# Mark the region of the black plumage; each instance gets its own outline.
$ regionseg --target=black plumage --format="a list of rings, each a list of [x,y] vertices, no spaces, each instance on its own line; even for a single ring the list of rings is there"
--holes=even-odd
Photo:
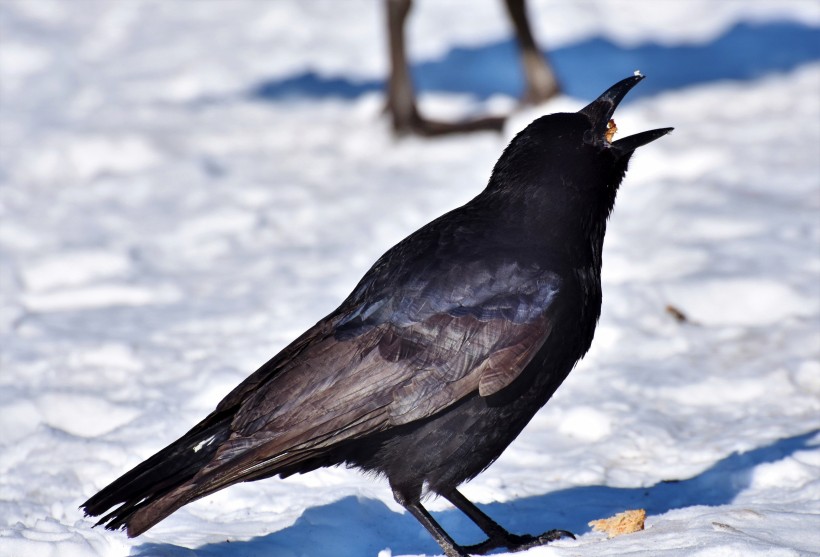
[[[137,536],[182,506],[234,483],[310,471],[319,467],[346,464],[385,475],[397,499],[431,532],[449,557],[484,552],[500,546],[517,551],[567,534],[554,530],[536,537],[509,534],[460,494],[456,487],[489,467],[547,401],[590,346],[601,307],[601,255],[606,224],[633,150],[669,132],[670,128],[647,131],[611,143],[610,118],[621,99],[643,76],[637,75],[617,83],[579,113],[555,114],[537,119],[513,139],[500,158],[485,189],[467,204],[438,218],[393,247],[376,262],[341,306],[289,345],[228,394],[213,412],[185,435],[109,485],[82,505],[88,515],[104,515],[99,522],[111,529],[126,528],[129,536]],[[421,506],[423,488],[447,498],[488,533],[485,543],[467,547],[456,544]]]

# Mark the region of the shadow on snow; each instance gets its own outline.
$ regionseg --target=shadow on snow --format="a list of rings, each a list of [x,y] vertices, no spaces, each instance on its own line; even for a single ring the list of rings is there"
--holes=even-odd
[[[754,79],[771,73],[788,71],[802,64],[820,59],[820,29],[794,22],[740,23],[709,43],[670,46],[653,43],[624,48],[604,38],[593,38],[548,52],[565,93],[576,98],[593,98],[610,85],[638,69],[652,78],[629,94],[627,102],[667,90],[723,79],[738,80]],[[523,90],[523,80],[515,40],[509,40],[468,48],[454,48],[439,60],[413,64],[412,71],[418,90],[468,94],[483,100],[497,93],[517,98]],[[343,77],[328,77],[309,71],[298,75],[263,82],[248,92],[251,99],[271,101],[293,98],[355,98],[365,93],[384,90],[384,79],[359,80]]]
[[[715,506],[731,503],[737,495],[749,486],[754,468],[759,465],[778,461],[802,450],[811,450],[817,446],[813,441],[820,429],[783,439],[744,453],[733,453],[693,478],[679,481],[665,481],[646,488],[619,488],[603,486],[576,487],[508,502],[480,505],[487,513],[512,532],[536,534],[554,528],[566,529],[579,534],[589,531],[587,524],[590,520],[610,516],[627,509],[644,508],[650,516],[657,516],[673,509],[702,505]],[[394,554],[441,554],[439,547],[410,514],[392,511],[382,501],[351,496],[327,505],[307,509],[292,526],[251,540],[208,544],[193,550],[166,544],[145,544],[135,548],[135,555],[142,557],[269,557],[273,555],[280,557],[358,557],[375,554],[389,546]],[[459,543],[477,543],[483,539],[481,532],[458,511],[453,509],[432,514]]]

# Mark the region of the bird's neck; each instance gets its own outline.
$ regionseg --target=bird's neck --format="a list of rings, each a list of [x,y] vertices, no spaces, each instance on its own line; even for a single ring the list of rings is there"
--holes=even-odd
[[[557,257],[574,266],[600,274],[602,262],[602,251],[607,221],[614,205],[616,187],[602,195],[593,196],[583,192],[566,191],[563,195],[517,195],[513,196],[487,195],[480,202],[496,223],[511,247],[519,246],[531,252],[542,253],[552,261]]]

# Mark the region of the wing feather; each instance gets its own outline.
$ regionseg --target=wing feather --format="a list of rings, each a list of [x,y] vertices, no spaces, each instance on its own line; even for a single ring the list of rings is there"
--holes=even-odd
[[[230,396],[240,404],[232,424],[232,434],[217,451],[214,459],[197,474],[209,488],[263,475],[296,462],[306,460],[339,443],[432,416],[477,390],[481,396],[489,396],[514,383],[544,343],[551,331],[550,309],[560,283],[554,275],[518,273],[518,283],[509,278],[499,282],[486,272],[487,281],[451,297],[451,302],[416,300],[411,304],[392,294],[401,304],[371,296],[370,305],[353,311],[343,305],[338,312],[325,319],[286,349],[288,358],[277,358],[247,380],[252,388],[239,387]],[[349,315],[357,315],[355,326],[351,328]]]

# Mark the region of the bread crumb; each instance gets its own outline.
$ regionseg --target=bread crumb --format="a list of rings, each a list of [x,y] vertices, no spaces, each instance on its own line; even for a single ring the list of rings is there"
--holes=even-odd
[[[609,518],[592,521],[588,524],[596,531],[605,532],[610,538],[643,530],[646,516],[646,512],[643,508],[636,510],[628,510]]]
[[[681,323],[685,323],[689,321],[689,320],[685,313],[675,306],[669,303],[665,308],[666,312],[672,316],[677,322]]]
[[[610,119],[607,124],[607,128],[605,134],[605,138],[608,143],[611,143],[614,136],[617,131],[617,127],[614,119]]]

